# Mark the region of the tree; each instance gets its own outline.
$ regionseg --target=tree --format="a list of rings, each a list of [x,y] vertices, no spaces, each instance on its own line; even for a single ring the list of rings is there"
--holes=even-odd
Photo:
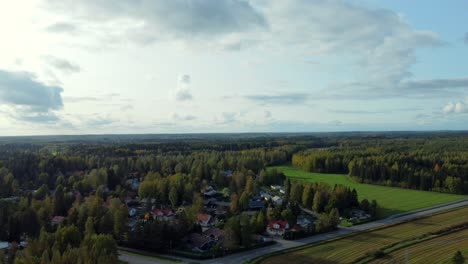
[[[249,207],[249,193],[246,192],[248,191],[244,191],[239,199],[239,205],[242,210],[247,210]]]
[[[85,240],[84,244],[87,250],[86,251],[87,254],[86,259],[86,263],[107,264],[117,263],[118,257],[117,245],[114,239],[109,235],[94,235]]]
[[[360,204],[360,208],[365,211],[368,212],[369,212],[370,206],[370,204],[368,200],[367,199],[363,199]]]
[[[114,213],[114,229],[113,227],[114,237],[119,241],[124,239],[128,223],[128,218],[127,213],[128,215],[127,208],[124,206],[119,207]]]
[[[339,222],[339,218],[340,218],[339,212],[337,208],[335,208],[331,210],[329,214],[329,222],[330,228],[334,229],[338,226]]]
[[[465,259],[461,252],[461,251],[458,250],[454,255],[451,260],[452,263],[455,264],[461,264],[465,263]]]
[[[44,251],[41,257],[41,261],[40,264],[48,264],[50,263],[50,259],[49,255],[48,250],[44,250]]]
[[[281,212],[281,217],[288,222],[291,226],[295,223],[296,219],[296,218],[291,209],[289,207]]]
[[[67,226],[59,228],[56,233],[55,236],[55,240],[58,247],[60,251],[59,253],[63,253],[68,246],[74,247],[78,247],[80,245],[81,239],[81,233],[76,226],[72,225],[71,226]]]
[[[319,213],[323,212],[327,203],[327,200],[325,192],[321,190],[317,190],[314,195],[313,204],[313,210]]]
[[[302,183],[294,183],[291,188],[290,195],[290,201],[297,203],[301,203],[302,201],[303,190],[303,186]]]
[[[257,233],[262,233],[265,229],[265,225],[266,221],[264,212],[262,211],[260,211],[257,216],[256,221],[256,229]]]
[[[88,217],[86,221],[85,228],[85,236],[93,236],[91,235],[95,234],[94,222],[92,217]]]
[[[64,190],[62,185],[58,185],[56,189],[54,195],[54,214],[57,215],[63,216],[66,215],[66,208],[64,194]]]
[[[313,200],[314,195],[313,190],[310,184],[308,184],[304,187],[302,195],[302,206],[306,208],[311,208]]]
[[[193,196],[193,199],[192,210],[194,214],[200,213],[204,212],[203,211],[204,206],[203,199],[199,193],[195,193]]]
[[[231,200],[230,209],[231,213],[237,213],[239,210],[239,200],[238,195],[234,193],[234,194],[231,195]]]
[[[287,178],[284,182],[285,197],[288,201],[290,193],[291,189],[291,182],[289,178]]]
[[[170,191],[169,194],[169,200],[173,208],[177,206],[178,204],[178,192],[176,186],[172,186]]]

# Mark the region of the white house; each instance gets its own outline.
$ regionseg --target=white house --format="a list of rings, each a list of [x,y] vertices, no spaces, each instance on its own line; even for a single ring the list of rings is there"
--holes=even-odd
[[[272,196],[272,200],[275,204],[276,205],[281,205],[283,203],[283,199],[282,198],[278,196],[274,196],[273,198]]]

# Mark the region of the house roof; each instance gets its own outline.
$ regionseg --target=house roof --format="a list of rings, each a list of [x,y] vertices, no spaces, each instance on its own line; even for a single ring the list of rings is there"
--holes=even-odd
[[[283,220],[273,220],[268,223],[268,227],[271,229],[277,229],[274,227],[277,223],[279,225],[279,229],[285,229],[288,224],[288,222]]]
[[[55,224],[59,224],[63,222],[65,219],[65,217],[61,216],[54,216],[51,221],[51,223],[55,225]]]
[[[249,200],[249,207],[252,208],[263,208],[264,206],[264,202],[261,200]]]
[[[222,230],[218,228],[211,228],[209,229],[202,234],[211,238],[218,239],[223,239],[225,235],[225,232]]]
[[[184,242],[188,244],[192,247],[196,247],[200,248],[211,240],[211,239],[205,236],[198,233],[191,233],[183,239]]]
[[[170,216],[174,215],[174,211],[173,213],[172,209],[168,208],[163,208],[165,209],[155,209],[151,212],[155,215],[158,216]]]
[[[303,230],[302,226],[296,224],[296,226],[295,224],[291,230],[294,231],[302,231]]]
[[[207,214],[199,214],[198,213],[197,218],[198,221],[207,222],[211,219],[211,215]]]
[[[217,194],[217,191],[213,190],[209,190],[211,191],[207,191],[203,194],[206,196],[213,196]]]
[[[282,198],[278,196],[275,196],[271,199],[276,202],[276,201],[281,200],[282,200]]]

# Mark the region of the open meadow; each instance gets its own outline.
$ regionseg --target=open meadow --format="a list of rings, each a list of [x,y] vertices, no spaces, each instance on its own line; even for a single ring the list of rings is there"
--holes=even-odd
[[[379,206],[379,217],[385,217],[399,213],[402,213],[414,210],[459,200],[466,198],[466,196],[451,194],[432,192],[414,190],[391,187],[359,183],[354,181],[346,175],[338,174],[327,174],[306,172],[295,168],[291,166],[279,166],[275,167],[271,167],[283,172],[286,176],[292,179],[303,180],[314,182],[323,182],[333,186],[337,183],[351,188],[355,188],[361,201],[364,197],[370,201],[375,199]]]
[[[269,257],[260,262],[266,264],[286,263],[292,260],[296,263],[334,263],[352,263],[363,257],[368,253],[371,253],[390,245],[401,242],[421,236],[430,232],[434,232],[451,226],[463,223],[468,221],[468,208],[463,208],[423,218],[408,222],[353,235],[332,241],[309,246],[298,250],[291,250],[281,255]],[[449,255],[455,252],[447,252]],[[401,253],[397,250],[396,253]]]

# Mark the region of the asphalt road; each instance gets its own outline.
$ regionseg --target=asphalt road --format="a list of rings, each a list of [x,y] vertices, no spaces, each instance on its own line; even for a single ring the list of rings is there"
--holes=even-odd
[[[229,255],[225,257],[201,261],[175,257],[185,263],[223,264],[228,263],[238,264],[251,259],[273,252],[300,246],[307,244],[323,241],[341,236],[363,231],[396,223],[415,219],[436,213],[464,206],[468,206],[468,200],[466,199],[461,201],[444,205],[442,205],[415,211],[406,214],[393,216],[383,219],[352,227],[348,228],[341,228],[335,231],[323,234],[313,236],[293,241],[278,239],[276,244],[274,245],[250,251]],[[130,255],[124,252],[120,252],[120,259],[131,264],[139,264],[172,263],[168,261],[136,255]]]

